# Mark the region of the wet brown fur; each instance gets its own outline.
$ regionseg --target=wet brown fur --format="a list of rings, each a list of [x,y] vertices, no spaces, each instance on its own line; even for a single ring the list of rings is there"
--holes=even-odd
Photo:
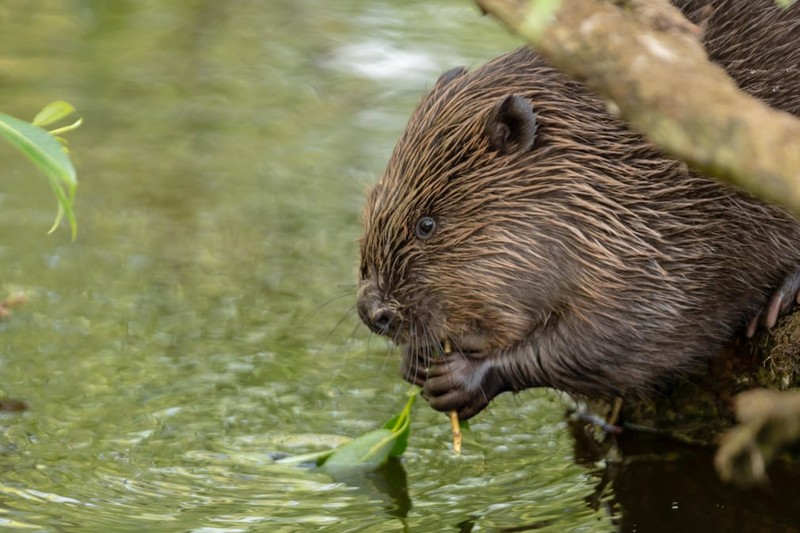
[[[540,385],[591,396],[611,396],[646,390],[710,357],[762,309],[783,278],[800,266],[800,226],[797,219],[738,190],[690,171],[685,165],[667,157],[608,114],[603,103],[527,49],[520,49],[471,72],[452,72],[442,78],[419,105],[397,145],[382,180],[370,191],[364,211],[359,302],[365,322],[377,306],[392,310],[392,323],[381,330],[404,347],[406,378],[421,385],[443,338],[451,339],[457,354],[452,367],[441,370],[430,394],[437,409],[458,409],[465,418],[482,409],[495,393]],[[689,17],[707,16],[707,4],[715,4],[712,16],[703,26],[710,57],[727,68],[743,89],[781,109],[800,115],[800,6],[782,13],[768,0],[682,1],[677,2]],[[497,151],[486,132],[496,104],[513,93],[531,102],[538,127],[531,150]],[[418,219],[433,216],[437,228],[425,241],[414,234]],[[452,382],[452,394],[443,383],[444,377]]]

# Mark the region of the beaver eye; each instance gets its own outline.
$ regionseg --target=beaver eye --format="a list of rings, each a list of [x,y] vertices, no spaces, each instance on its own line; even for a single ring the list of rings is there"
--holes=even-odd
[[[433,217],[427,216],[422,216],[418,221],[416,227],[416,234],[418,238],[423,240],[431,237],[436,227],[436,223]]]

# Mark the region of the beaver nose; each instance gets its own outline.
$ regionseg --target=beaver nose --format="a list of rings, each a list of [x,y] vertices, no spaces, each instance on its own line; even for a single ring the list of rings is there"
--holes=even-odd
[[[395,313],[391,310],[384,307],[375,311],[371,317],[371,323],[374,330],[378,330],[379,333],[387,333],[395,317]]]
[[[359,299],[358,306],[359,314],[363,322],[374,332],[383,335],[391,335],[393,331],[397,329],[396,312],[376,299],[369,297]]]

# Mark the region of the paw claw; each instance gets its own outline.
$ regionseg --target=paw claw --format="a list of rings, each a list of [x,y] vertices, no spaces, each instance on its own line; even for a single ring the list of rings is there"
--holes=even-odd
[[[749,323],[746,332],[746,338],[752,338],[755,334],[758,328],[762,315],[762,313],[758,313]]]
[[[792,311],[795,305],[800,304],[800,268],[798,270],[788,275],[784,280],[781,286],[776,290],[763,310],[754,318],[749,323],[746,332],[747,337],[750,338],[754,335],[759,326],[764,326],[765,329],[772,329],[777,323],[780,317]]]

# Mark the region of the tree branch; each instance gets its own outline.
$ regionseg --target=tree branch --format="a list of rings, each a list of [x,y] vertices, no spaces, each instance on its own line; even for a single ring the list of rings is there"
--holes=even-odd
[[[541,55],[566,74],[579,80],[608,100],[610,112],[622,117],[662,149],[705,173],[734,183],[764,198],[800,214],[800,120],[789,114],[775,110],[741,91],[723,69],[709,62],[699,38],[701,31],[685,19],[677,9],[664,0],[476,0],[477,4],[526,38]]]

